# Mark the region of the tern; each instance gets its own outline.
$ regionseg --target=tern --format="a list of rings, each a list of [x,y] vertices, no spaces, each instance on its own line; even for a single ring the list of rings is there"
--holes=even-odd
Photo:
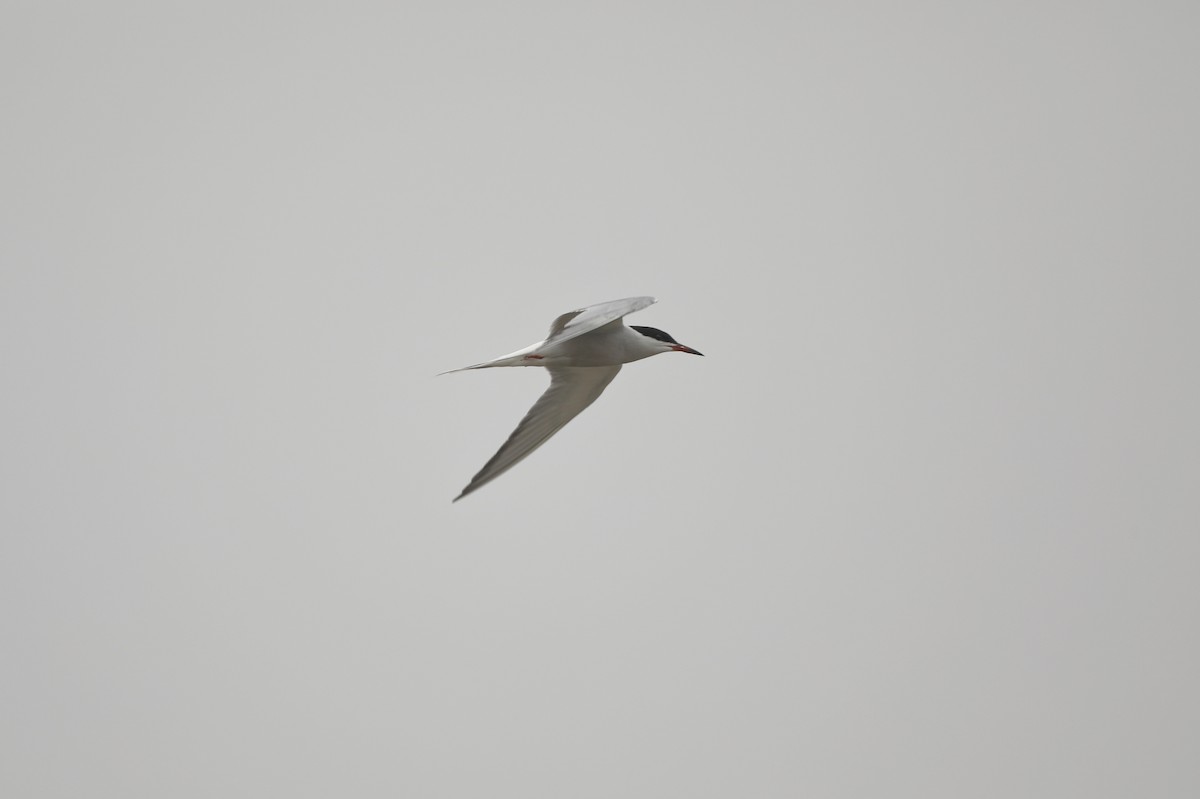
[[[533,452],[597,399],[625,364],[667,352],[682,352],[702,356],[697,350],[681,344],[662,330],[645,326],[625,326],[624,316],[648,307],[658,301],[652,297],[634,297],[597,304],[562,314],[551,323],[549,335],[542,341],[494,360],[457,369],[442,374],[485,368],[536,366],[546,368],[550,375],[550,386],[532,407],[506,441],[453,501],[457,501],[497,478]]]

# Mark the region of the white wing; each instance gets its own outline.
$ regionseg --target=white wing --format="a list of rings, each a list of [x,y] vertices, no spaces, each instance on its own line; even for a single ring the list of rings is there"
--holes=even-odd
[[[645,296],[629,298],[601,303],[561,315],[552,324],[549,336],[541,346],[563,342],[592,331],[608,323],[645,308],[657,302],[654,297]]]
[[[620,370],[620,365],[599,367],[547,367],[551,377],[551,385],[529,411],[504,444],[474,477],[454,501],[461,499],[507,471],[535,450],[598,398]]]

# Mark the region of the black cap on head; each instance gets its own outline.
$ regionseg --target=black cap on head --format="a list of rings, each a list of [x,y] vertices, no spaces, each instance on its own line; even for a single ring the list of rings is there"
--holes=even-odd
[[[679,343],[666,332],[652,327],[631,325],[630,328],[645,336],[667,343],[674,344]]]

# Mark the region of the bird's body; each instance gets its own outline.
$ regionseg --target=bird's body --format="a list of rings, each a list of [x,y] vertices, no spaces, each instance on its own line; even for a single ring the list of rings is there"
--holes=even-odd
[[[622,317],[657,302],[653,297],[638,297],[598,304],[561,315],[552,323],[550,333],[545,340],[500,358],[454,371],[499,367],[540,366],[550,371],[551,385],[530,410],[505,443],[455,500],[460,499],[494,479],[527,456],[598,398],[623,365],[664,352],[677,351],[701,355],[695,350],[679,344],[667,334],[654,328],[625,325]]]

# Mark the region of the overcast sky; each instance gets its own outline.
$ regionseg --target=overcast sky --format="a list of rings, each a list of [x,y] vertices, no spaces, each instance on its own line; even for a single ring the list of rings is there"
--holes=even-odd
[[[0,353],[3,378],[0,501],[0,794],[9,797],[334,797],[779,797],[1190,797],[1200,795],[1199,363],[1200,175],[1198,6],[1187,2],[439,3],[9,3],[0,14]],[[594,406],[513,471],[455,505],[450,501],[502,442],[547,383],[537,368],[433,375],[537,342],[560,312],[643,293],[661,301],[628,321],[662,328],[708,357],[661,356],[629,365]]]

